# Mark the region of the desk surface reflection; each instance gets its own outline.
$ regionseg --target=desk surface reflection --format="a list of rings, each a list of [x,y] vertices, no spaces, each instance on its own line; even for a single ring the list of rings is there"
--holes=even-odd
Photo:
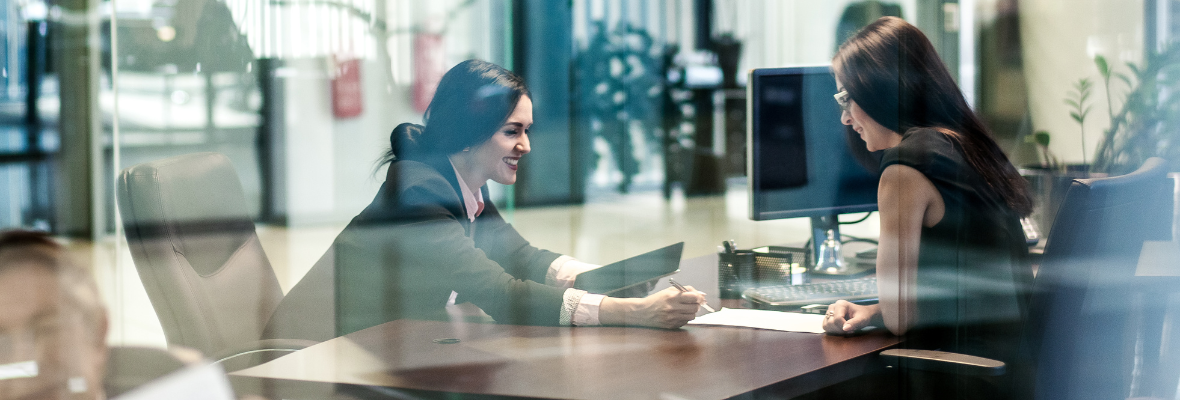
[[[876,353],[899,343],[896,337],[880,333],[848,338],[813,334],[721,327],[687,327],[679,330],[609,327],[572,328],[504,325],[462,322],[399,320],[324,342],[260,366],[234,373],[238,381],[253,380],[268,388],[260,393],[290,397],[282,387],[317,382],[336,384],[319,390],[334,393],[347,389],[355,393],[366,387],[398,388],[421,391],[550,398],[617,399],[689,398],[694,399],[725,398],[772,386],[776,394],[803,393],[859,375],[867,368],[876,368]],[[459,343],[435,343],[440,338],[459,338]]]

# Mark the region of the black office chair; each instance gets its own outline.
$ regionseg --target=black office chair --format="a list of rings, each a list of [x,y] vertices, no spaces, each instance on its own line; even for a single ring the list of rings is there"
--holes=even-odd
[[[1135,271],[1144,241],[1171,239],[1172,181],[1167,178],[1163,159],[1151,158],[1138,170],[1125,176],[1075,180],[1070,186],[1047,239],[1044,256],[1035,277],[1025,336],[1035,373],[1022,389],[1037,399],[1122,399],[1139,396],[1174,395],[1177,382],[1170,382],[1171,389],[1154,387],[1148,378],[1159,366],[1143,353],[1159,354],[1164,347],[1177,345],[1160,339],[1161,332],[1142,329],[1162,325],[1150,323],[1151,314],[1145,314],[1163,278],[1135,277]],[[1005,374],[1005,364],[998,361],[947,353],[920,350],[898,349],[881,353],[889,363],[911,369],[978,375]]]

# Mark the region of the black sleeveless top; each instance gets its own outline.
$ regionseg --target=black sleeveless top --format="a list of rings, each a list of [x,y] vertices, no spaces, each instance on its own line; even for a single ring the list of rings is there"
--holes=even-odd
[[[934,129],[923,128],[907,131],[899,145],[884,152],[880,171],[895,164],[912,167],[929,179],[942,197],[946,210],[942,219],[932,227],[922,227],[917,275],[918,317],[916,323],[906,341],[915,347],[939,349],[1010,361],[1019,344],[1019,327],[1024,314],[1025,293],[1031,280],[1031,272],[1026,262],[1027,248],[1017,214],[989,186],[965,159],[962,147],[948,135]]]

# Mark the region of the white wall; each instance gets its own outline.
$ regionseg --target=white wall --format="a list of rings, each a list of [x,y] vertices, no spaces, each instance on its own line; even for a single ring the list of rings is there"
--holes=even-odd
[[[1085,123],[1085,159],[1091,162],[1102,133],[1109,125],[1105,90],[1092,59],[1097,54],[1104,55],[1117,70],[1128,73],[1126,62],[1140,63],[1143,56],[1144,5],[1142,0],[1020,0],[1020,11],[1024,64],[1034,131],[1043,130],[1051,133],[1051,150],[1065,162],[1081,162],[1083,157],[1081,137],[1078,124],[1069,117],[1069,107],[1063,102],[1073,84],[1083,77],[1088,77],[1096,83],[1091,96],[1094,106]],[[1120,104],[1118,100],[1127,89],[1116,78],[1112,84],[1116,113]]]
[[[339,119],[332,116],[329,65],[325,57],[286,59],[283,73],[284,97],[281,102],[284,108],[285,160],[284,176],[288,223],[292,226],[346,222],[369,204],[384,179],[384,168],[373,173],[377,162],[389,147],[389,133],[396,125],[403,122],[422,123],[422,115],[412,109],[411,94],[413,79],[413,37],[418,28],[444,35],[443,53],[448,67],[470,57],[489,58],[492,38],[477,29],[490,27],[489,0],[478,1],[468,8],[454,12],[463,0],[438,0],[431,2],[391,0],[376,9],[385,16],[390,34],[382,49],[369,49],[362,53],[373,55],[362,60],[361,76],[365,110],[359,117]]]
[[[740,67],[743,71],[754,68],[777,67],[799,65],[829,65],[836,46],[836,27],[844,8],[858,0],[834,0],[820,1],[798,0],[717,0],[717,31],[731,31],[743,41],[743,59]],[[901,4],[903,18],[915,24],[917,0],[884,1],[884,3]]]
[[[333,117],[327,61],[318,59],[286,60],[286,66],[280,73],[284,89],[284,160],[283,177],[289,224],[293,226],[347,221],[371,201],[384,177],[383,172],[373,173],[375,164],[388,148],[389,131],[400,122],[420,122],[420,116],[410,110],[408,88],[390,84],[384,61],[375,59],[367,60],[361,66],[361,78],[363,83],[364,113],[356,118],[337,119]]]

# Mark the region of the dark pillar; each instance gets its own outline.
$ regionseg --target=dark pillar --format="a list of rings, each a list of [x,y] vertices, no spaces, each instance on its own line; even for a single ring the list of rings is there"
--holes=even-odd
[[[56,193],[55,224],[53,231],[57,234],[80,237],[93,237],[95,233],[95,201],[101,199],[101,185],[98,160],[100,142],[97,141],[102,128],[97,102],[97,52],[89,44],[91,38],[97,37],[97,28],[91,24],[89,18],[78,18],[65,22],[56,22],[51,25],[53,31],[51,48],[59,82],[60,104],[60,125],[61,147],[56,159],[58,174]],[[63,15],[90,15],[95,12],[93,0],[55,0],[52,5],[61,8]]]
[[[38,152],[40,148],[40,136],[42,125],[42,121],[37,101],[41,94],[41,85],[46,67],[46,62],[48,22],[44,21],[28,21],[27,26],[27,40],[26,78],[27,82],[25,119],[26,133],[26,139],[28,146],[28,152]]]
[[[543,0],[517,0],[514,5],[514,40],[513,49],[515,72],[522,75],[530,88],[534,109],[534,123],[529,136],[532,152],[522,159],[515,190],[516,204],[520,206],[577,203],[583,200],[582,179],[574,164],[586,149],[577,149],[572,136],[571,121],[571,84],[572,34],[571,29],[572,15],[570,2]]]
[[[47,71],[49,45],[48,41],[49,23],[43,20],[27,22],[26,63],[26,86],[25,113],[24,117],[26,153],[33,162],[28,163],[30,187],[30,207],[22,217],[23,222],[38,228],[52,227],[53,209],[53,170],[47,161],[48,157],[42,149],[41,139],[44,123],[37,101],[41,96],[41,89],[43,78]]]
[[[261,96],[260,115],[260,123],[256,137],[256,149],[260,175],[261,199],[259,221],[277,225],[285,225],[287,221],[285,148],[286,150],[284,127],[282,123],[284,117],[282,104],[284,85],[273,73],[280,65],[280,61],[272,58],[260,58],[252,61]]]
[[[695,48],[700,49],[709,49],[712,41],[712,20],[713,0],[694,0],[694,10],[696,27],[695,38]]]
[[[700,88],[692,90],[694,113],[694,144],[691,163],[691,171],[685,186],[685,195],[702,195],[715,194],[724,192],[724,181],[720,168],[720,160],[714,147],[719,144],[714,142],[715,116],[714,92],[719,88]],[[696,24],[695,47],[699,50],[712,50],[712,13],[713,7],[712,0],[695,0],[694,5]]]

